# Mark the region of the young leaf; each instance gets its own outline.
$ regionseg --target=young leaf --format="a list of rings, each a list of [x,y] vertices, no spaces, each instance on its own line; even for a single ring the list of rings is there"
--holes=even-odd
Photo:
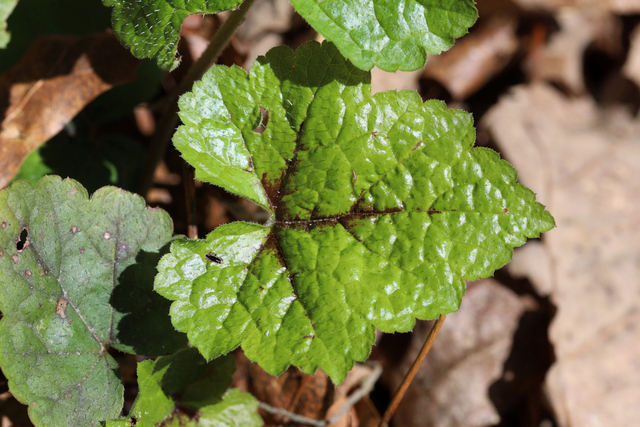
[[[183,426],[213,425],[220,426],[262,426],[262,421],[256,412],[258,403],[252,395],[234,389],[227,392],[235,366],[234,358],[230,356],[219,358],[207,363],[195,348],[182,350],[172,355],[153,360],[144,361],[138,364],[137,372],[139,387],[139,394],[131,410],[129,424],[119,424],[125,420],[120,420],[107,422],[107,426],[130,426],[132,418],[136,420],[136,426],[145,425],[154,426],[160,423],[166,426],[176,425]],[[197,420],[187,415],[184,410],[197,414]]]
[[[513,248],[553,227],[553,219],[531,191],[516,182],[516,171],[492,150],[472,147],[476,136],[470,114],[448,109],[440,101],[423,102],[415,91],[385,92],[370,96],[369,73],[358,70],[340,55],[333,44],[311,42],[294,52],[282,46],[259,58],[248,74],[237,67],[214,67],[180,101],[182,125],[173,140],[186,160],[196,167],[196,177],[250,199],[269,210],[272,218],[266,226],[240,222],[219,227],[202,240],[177,239],[159,264],[154,288],[173,302],[171,313],[174,327],[185,332],[206,358],[216,357],[241,345],[247,356],[275,375],[293,364],[310,373],[320,366],[335,382],[340,382],[356,360],[365,360],[375,339],[375,327],[388,332],[411,330],[416,318],[429,319],[458,310],[467,280],[487,277],[510,260]]]
[[[230,9],[239,4],[243,0],[185,0],[181,1],[149,0],[102,0],[104,5],[113,7],[112,24],[115,33],[119,39],[132,53],[136,58],[155,58],[161,68],[172,70],[179,65],[180,60],[177,56],[177,43],[179,39],[180,29],[184,20],[189,14],[206,13],[214,13]]]
[[[290,0],[298,12],[303,17],[320,33],[327,39],[335,43],[342,54],[359,68],[370,70],[374,65],[385,71],[412,71],[424,67],[427,57],[427,53],[438,54],[452,47],[456,38],[463,36],[477,19],[477,11],[472,0]]]
[[[34,186],[26,181],[18,181],[0,193],[0,309],[4,316],[0,323],[0,365],[16,398],[29,405],[30,417],[36,425],[81,426],[116,417],[122,409],[123,393],[117,362],[107,353],[110,347],[123,351],[152,355],[170,352],[186,344],[184,337],[173,330],[167,315],[168,305],[160,296],[154,296],[152,285],[161,248],[170,241],[172,230],[171,220],[164,211],[146,208],[143,198],[113,187],[106,187],[96,192],[90,200],[85,189],[75,181],[47,175]]]

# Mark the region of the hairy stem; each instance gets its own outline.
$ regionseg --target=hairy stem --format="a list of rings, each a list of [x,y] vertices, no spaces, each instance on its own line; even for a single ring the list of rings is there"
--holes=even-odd
[[[399,404],[417,373],[433,344],[446,318],[446,315],[440,315],[439,317],[433,326],[421,350],[413,364],[400,385],[386,411],[378,427],[387,427],[390,420],[394,414]]]
[[[166,101],[166,106],[158,123],[158,127],[151,140],[151,147],[143,171],[138,193],[145,197],[153,182],[153,175],[157,165],[164,156],[170,140],[179,122],[177,102],[181,95],[192,88],[194,82],[202,78],[205,72],[215,63],[237,29],[244,20],[248,11],[256,0],[245,0],[238,9],[231,12],[227,19],[213,36],[208,46],[200,58],[195,62],[177,88]]]

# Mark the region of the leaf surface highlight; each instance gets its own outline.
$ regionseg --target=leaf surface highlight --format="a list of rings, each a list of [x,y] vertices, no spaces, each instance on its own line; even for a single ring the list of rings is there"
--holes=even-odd
[[[320,366],[335,382],[341,382],[355,361],[366,360],[375,339],[375,328],[388,332],[409,331],[417,319],[429,319],[458,310],[467,281],[489,276],[511,259],[513,248],[555,226],[552,218],[528,188],[516,183],[516,171],[493,150],[473,147],[475,136],[471,114],[449,109],[440,101],[422,101],[415,91],[385,92],[370,96],[370,74],[359,70],[341,56],[333,44],[311,42],[294,52],[287,48],[275,48],[253,66],[249,74],[239,68],[215,67],[180,100],[182,125],[174,137],[174,144],[196,169],[196,177],[254,201],[269,211],[272,219],[265,225],[237,222],[219,227],[202,240],[177,239],[160,263],[154,289],[174,302],[171,309],[172,321],[209,360],[241,346],[247,356],[275,376],[293,364],[309,374]],[[214,253],[222,262],[212,262],[207,255]],[[268,110],[268,123],[258,132],[265,115]]]

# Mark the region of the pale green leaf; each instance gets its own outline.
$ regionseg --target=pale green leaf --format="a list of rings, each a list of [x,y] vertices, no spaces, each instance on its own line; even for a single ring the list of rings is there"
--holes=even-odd
[[[190,14],[207,13],[214,13],[230,9],[238,5],[242,0],[102,0],[104,5],[113,7],[112,24],[115,33],[119,39],[132,53],[136,58],[155,58],[159,66],[166,69],[175,69],[181,60],[176,55],[181,26],[185,18]]]
[[[298,13],[328,40],[334,42],[343,55],[359,68],[370,70],[374,65],[386,71],[404,70],[411,71],[424,67],[427,57],[427,53],[438,54],[452,47],[455,39],[464,35],[477,19],[477,11],[472,0],[291,0]]]
[[[30,418],[39,426],[81,426],[116,417],[122,409],[123,391],[117,364],[107,351],[112,347],[126,352],[150,355],[168,353],[186,344],[184,337],[173,330],[167,315],[168,307],[165,300],[153,292],[152,287],[156,264],[172,233],[172,221],[163,210],[146,208],[143,198],[113,187],[100,188],[89,200],[86,190],[75,181],[47,175],[34,186],[26,181],[18,181],[0,193],[0,309],[3,315],[0,325],[0,364],[15,397],[29,406]]]
[[[0,0],[0,49],[5,48],[9,42],[10,38],[10,33],[6,31],[6,23],[7,19],[17,4],[18,0]]]
[[[268,225],[238,222],[219,227],[202,240],[177,239],[159,265],[154,288],[173,302],[171,314],[174,327],[185,332],[206,358],[214,358],[241,345],[246,355],[274,375],[293,364],[310,373],[320,366],[336,383],[342,380],[355,361],[366,360],[375,339],[375,327],[387,332],[410,331],[416,319],[429,319],[458,310],[467,281],[489,276],[511,259],[513,248],[555,226],[552,218],[528,188],[516,183],[516,171],[492,150],[473,147],[475,136],[471,114],[449,109],[440,101],[423,102],[415,91],[385,92],[370,96],[369,74],[357,69],[341,56],[333,44],[311,42],[294,52],[285,47],[275,48],[253,66],[249,74],[236,67],[214,67],[180,101],[182,125],[173,140],[185,159],[196,167],[196,177],[253,200],[271,213]]]

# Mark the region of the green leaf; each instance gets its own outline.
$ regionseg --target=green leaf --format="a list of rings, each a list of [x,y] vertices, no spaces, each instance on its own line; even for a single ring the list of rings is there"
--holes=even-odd
[[[139,387],[139,393],[129,416],[136,420],[136,426],[145,425],[154,426],[160,423],[165,426],[196,426],[201,425],[210,426],[262,426],[262,421],[256,412],[258,403],[252,395],[235,390],[225,392],[231,384],[235,364],[233,356],[223,357],[207,363],[195,348],[182,350],[172,355],[139,363],[137,371]],[[196,414],[195,420],[186,415],[184,409]],[[122,420],[107,423],[107,426],[119,426]]]
[[[473,0],[290,0],[298,12],[303,17],[323,36],[336,44],[341,53],[359,68],[369,70],[375,66],[386,71],[412,71],[424,67],[427,57],[427,53],[438,54],[452,47],[456,38],[463,36],[474,23],[478,16]]]
[[[96,192],[90,200],[85,189],[75,181],[47,175],[34,186],[26,181],[18,181],[0,193],[0,309],[4,316],[0,323],[0,365],[9,381],[9,387],[17,399],[29,405],[30,417],[36,425],[81,426],[116,417],[122,409],[123,390],[117,363],[108,353],[109,348],[149,355],[167,353],[185,345],[185,338],[173,330],[168,319],[166,299],[154,295],[152,286],[156,263],[171,237],[172,225],[169,216],[163,210],[146,208],[143,198],[113,187],[106,187]]]
[[[253,200],[271,212],[267,226],[238,222],[219,227],[202,240],[177,239],[159,263],[154,289],[174,302],[171,308],[172,323],[209,359],[242,346],[246,355],[272,374],[279,374],[292,364],[309,373],[320,367],[336,382],[342,381],[354,362],[366,359],[375,340],[375,327],[387,332],[411,330],[416,318],[429,319],[458,310],[467,280],[487,277],[510,260],[513,248],[555,226],[552,218],[528,188],[516,183],[516,171],[492,150],[473,147],[475,136],[471,114],[449,109],[440,101],[423,102],[415,91],[385,92],[370,96],[369,73],[360,71],[342,57],[333,44],[311,42],[294,52],[282,46],[259,58],[248,74],[237,67],[214,67],[180,101],[182,125],[174,135],[174,143],[185,159],[196,168],[196,177]]]
[[[0,49],[4,49],[9,42],[10,38],[10,33],[6,31],[6,22],[11,13],[17,4],[17,0],[0,0]]]
[[[132,53],[136,58],[155,58],[161,68],[172,70],[179,65],[180,60],[177,56],[177,43],[179,39],[180,29],[184,20],[189,14],[204,13],[215,13],[233,8],[239,4],[241,0],[127,0],[102,0],[105,6],[113,7],[112,20],[112,26],[118,38]]]

